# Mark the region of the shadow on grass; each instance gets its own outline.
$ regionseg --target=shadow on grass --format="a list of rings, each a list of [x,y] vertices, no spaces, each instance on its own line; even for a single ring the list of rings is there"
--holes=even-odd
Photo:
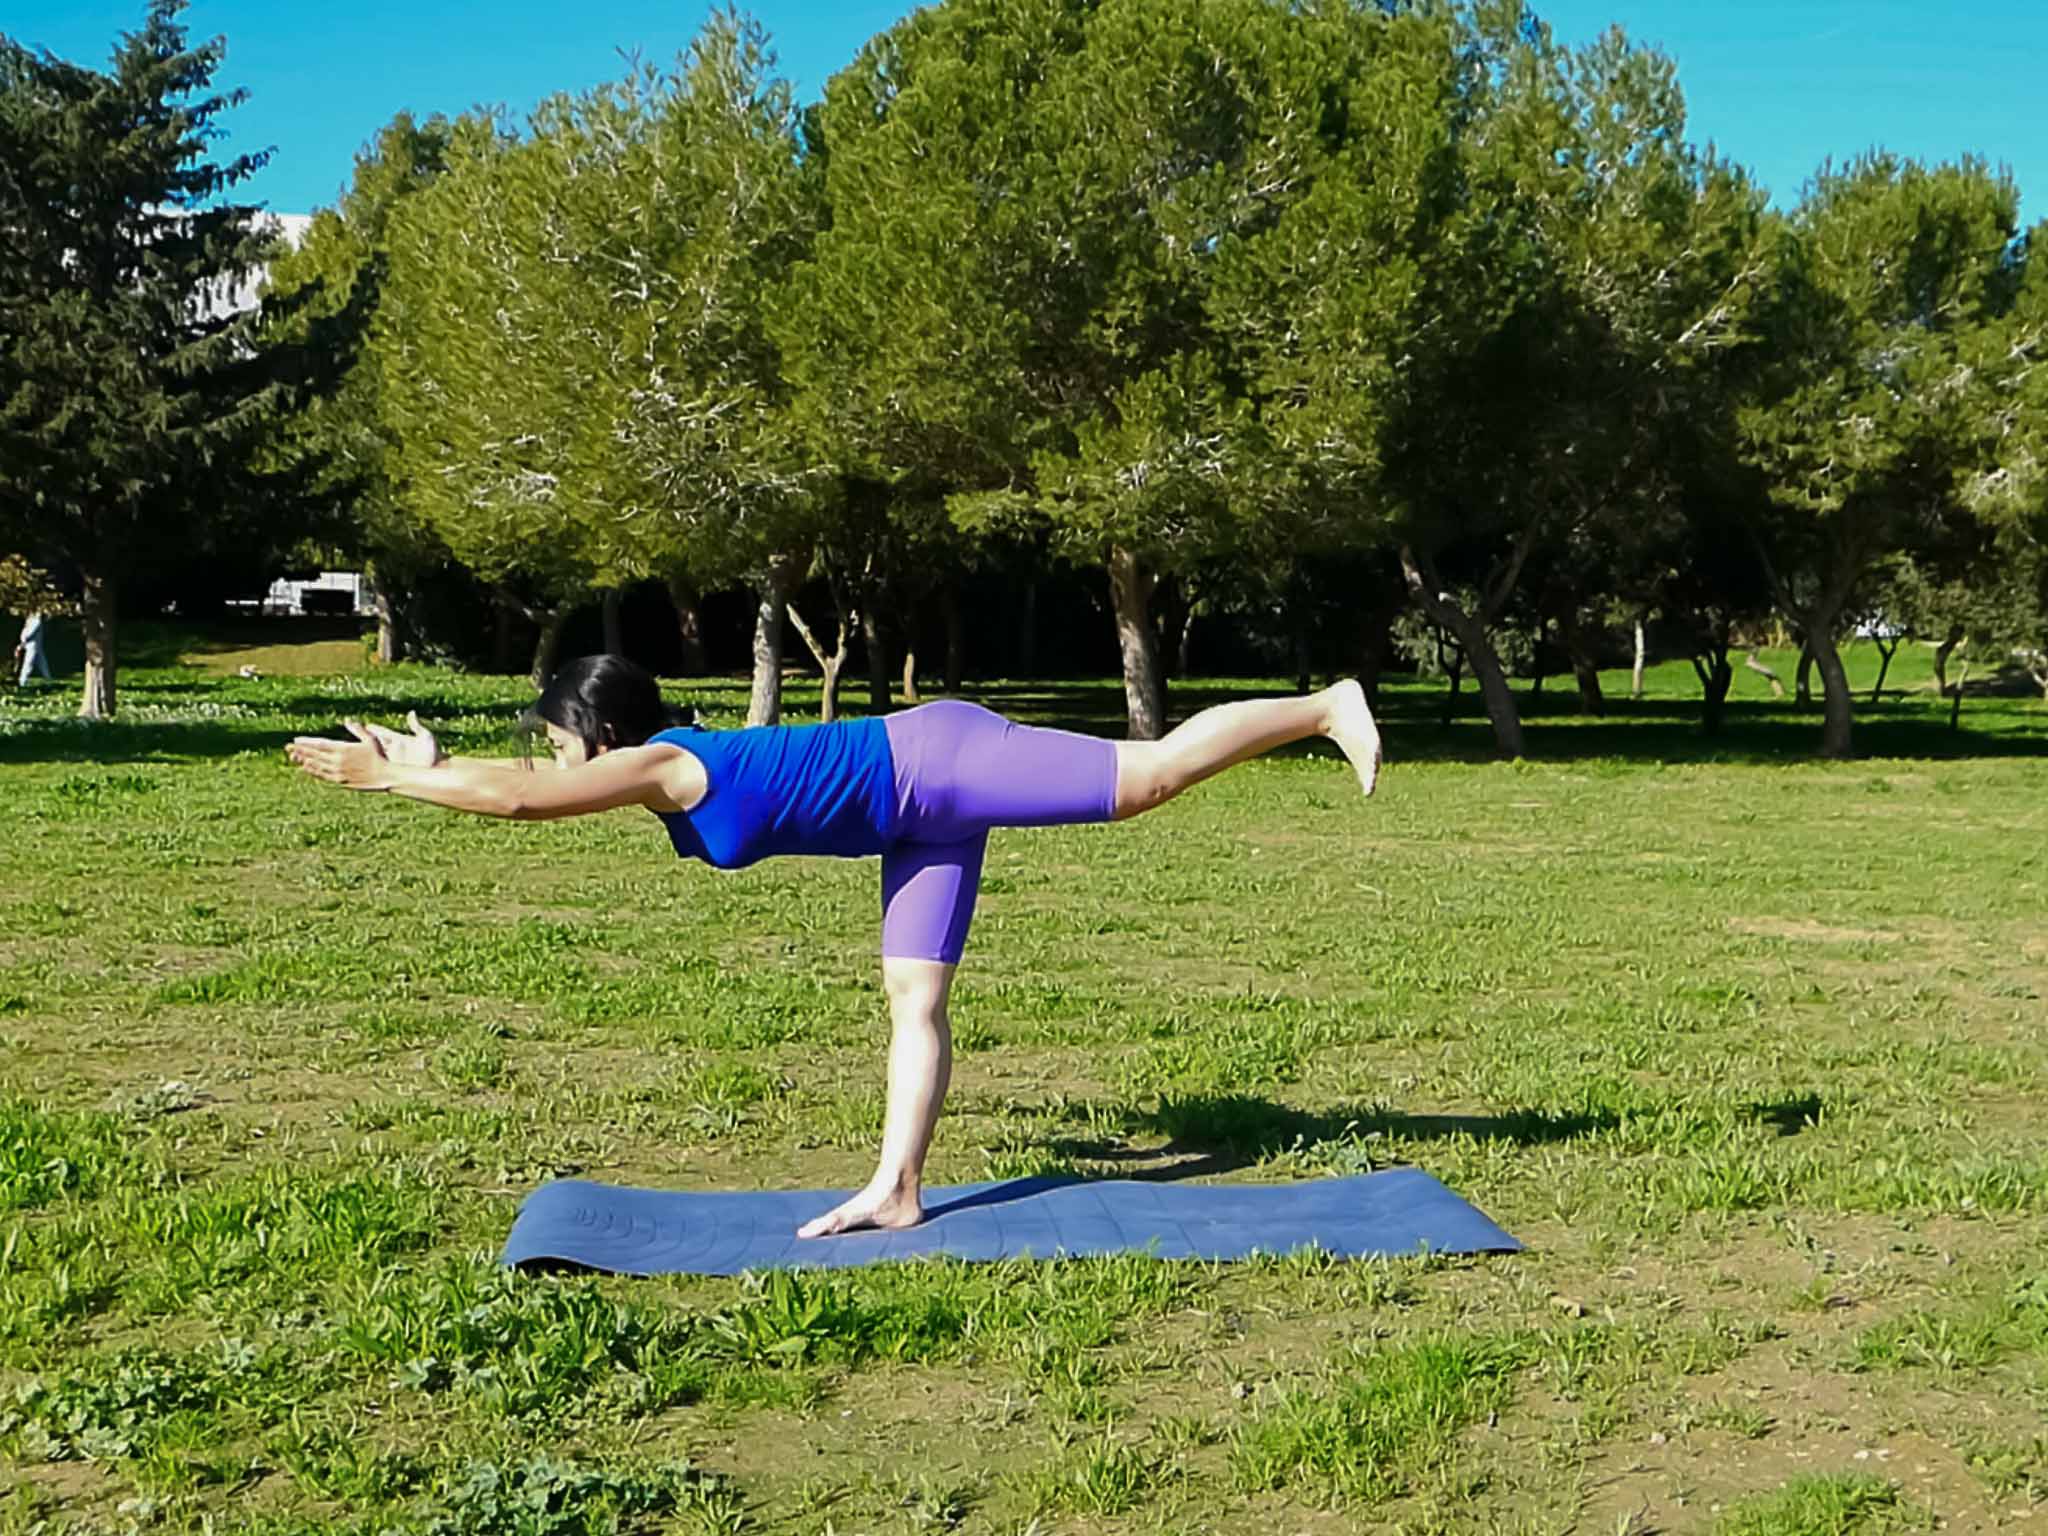
[[[53,763],[103,765],[227,759],[250,753],[274,755],[281,767],[288,766],[282,754],[295,731],[230,722],[88,721],[59,717],[0,723],[0,764]]]
[[[1773,1127],[1781,1137],[1792,1136],[1819,1126],[1824,1108],[1823,1101],[1818,1094],[1809,1093],[1777,1102],[1758,1103],[1745,1106],[1745,1113],[1758,1122]]]
[[[1155,1110],[1126,1110],[1123,1123],[1132,1134],[1167,1136],[1164,1148],[1134,1149],[1117,1143],[1075,1139],[1054,1139],[1047,1148],[1058,1156],[1100,1164],[1166,1162],[1164,1166],[1133,1167],[1126,1176],[1142,1180],[1169,1181],[1230,1173],[1286,1151],[1312,1152],[1321,1145],[1380,1137],[1424,1141],[1460,1136],[1525,1146],[1554,1144],[1599,1134],[1619,1125],[1619,1116],[1607,1111],[1566,1114],[1527,1110],[1497,1115],[1411,1114],[1377,1108],[1309,1113],[1243,1094],[1165,1098]]]
[[[1404,1113],[1377,1107],[1309,1113],[1248,1095],[1201,1095],[1163,1099],[1155,1110],[1125,1109],[1122,1121],[1127,1134],[1167,1137],[1164,1147],[1137,1149],[1112,1141],[1054,1137],[1045,1147],[1057,1157],[1077,1163],[1153,1165],[1132,1167],[1123,1175],[1138,1180],[1169,1181],[1231,1173],[1287,1151],[1312,1153],[1323,1145],[1376,1140],[1416,1142],[1462,1137],[1526,1147],[1568,1142],[1614,1130],[1621,1122],[1618,1113],[1606,1109],[1569,1113],[1525,1109],[1494,1115]],[[1818,1127],[1825,1107],[1818,1094],[1809,1093],[1778,1101],[1747,1104],[1741,1113],[1786,1137]]]

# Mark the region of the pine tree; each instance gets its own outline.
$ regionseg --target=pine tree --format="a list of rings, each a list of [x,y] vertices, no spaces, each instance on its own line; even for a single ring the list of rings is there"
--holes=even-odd
[[[184,0],[152,0],[143,27],[123,38],[105,72],[90,70],[0,36],[0,540],[76,570],[86,648],[83,716],[102,719],[116,708],[115,623],[124,582],[156,558],[203,543],[209,528],[241,515],[221,487],[243,486],[255,427],[282,391],[253,340],[254,315],[224,313],[226,296],[262,262],[269,244],[252,207],[221,200],[267,157],[243,154],[221,165],[206,156],[220,116],[247,94],[211,92],[225,50],[220,39],[192,48],[178,19]]]

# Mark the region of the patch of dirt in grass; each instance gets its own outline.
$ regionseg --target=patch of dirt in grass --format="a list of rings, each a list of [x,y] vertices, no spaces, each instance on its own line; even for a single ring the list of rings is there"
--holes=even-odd
[[[1963,1452],[1914,1426],[1919,1414],[1896,1394],[1864,1378],[1812,1373],[1779,1362],[1769,1369],[1731,1373],[1727,1378],[1692,1383],[1686,1397],[1686,1412],[1737,1417],[1755,1415],[1756,1431],[1675,1425],[1632,1434],[1590,1458],[1585,1530],[1615,1530],[1633,1516],[1637,1529],[1673,1532],[1706,1528],[1726,1508],[1802,1478],[1865,1475],[1893,1483],[1902,1506],[1931,1509],[1952,1530],[1981,1531],[2000,1525],[2011,1499],[1999,1501],[1969,1469]]]
[[[82,1462],[16,1463],[0,1456],[0,1489],[17,1486],[31,1490],[45,1502],[45,1512],[59,1512],[73,1520],[83,1517],[90,1523],[65,1529],[101,1529],[91,1517],[112,1518],[116,1501],[128,1497],[130,1490],[99,1464]],[[27,1527],[31,1532],[45,1529],[40,1524]]]
[[[1742,916],[1727,919],[1727,927],[1736,932],[1803,942],[1838,943],[1876,942],[1887,943],[1904,942],[1906,935],[1896,930],[1853,928],[1827,925],[1808,919]]]
[[[689,1431],[692,1460],[734,1479],[766,1529],[790,1529],[803,1509],[832,1520],[837,1529],[947,1529],[958,1523],[940,1504],[965,1517],[967,1529],[994,1529],[988,1517],[1016,1502],[1006,1478],[1045,1455],[1042,1433],[1030,1424],[1030,1404],[1013,1398],[1006,1409],[1003,1388],[980,1371],[878,1370],[843,1379],[809,1412],[756,1408],[741,1409],[708,1433],[698,1424]]]
[[[209,675],[237,675],[245,665],[265,677],[329,677],[365,671],[365,646],[360,639],[325,639],[289,643],[188,651],[177,656],[178,665]]]
[[[1778,1336],[1749,1342],[1721,1369],[1689,1376],[1666,1360],[1629,1391],[1627,1418],[1588,1458],[1583,1529],[1683,1531],[1707,1528],[1718,1508],[1774,1489],[1796,1477],[1863,1473],[1897,1482],[1903,1502],[1932,1507],[1953,1529],[1980,1530],[1998,1523],[2004,1506],[1968,1468],[1968,1447],[1978,1439],[2024,1443],[2039,1421],[2022,1397],[2000,1391],[1996,1372],[1943,1380],[1923,1371],[1854,1371],[1855,1339],[1883,1318],[1924,1306],[1955,1285],[1954,1253],[1967,1252],[1975,1264],[2025,1264],[2038,1239],[2022,1227],[1943,1218],[1911,1223],[1859,1218],[1804,1223],[1799,1247],[1764,1229],[1704,1245],[1674,1244],[1666,1254],[1646,1254],[1585,1287],[1589,1315],[1637,1301],[1681,1329],[1718,1315],[1731,1322],[1768,1319]],[[1564,1408],[1527,1404],[1508,1425],[1536,1424]]]

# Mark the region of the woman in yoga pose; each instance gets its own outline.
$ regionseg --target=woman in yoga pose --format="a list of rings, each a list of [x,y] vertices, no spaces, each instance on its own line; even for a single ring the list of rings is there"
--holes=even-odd
[[[414,716],[407,734],[345,721],[353,741],[299,737],[286,748],[290,759],[317,779],[491,816],[537,821],[636,806],[660,817],[678,854],[732,870],[780,853],[882,858],[882,978],[892,1020],[884,1133],[877,1171],[861,1192],[800,1228],[801,1237],[919,1222],[923,1166],[951,1074],[948,996],[969,928],[989,829],[1125,820],[1160,805],[1207,777],[1281,745],[1321,734],[1351,761],[1365,794],[1372,793],[1380,762],[1380,737],[1359,683],[1347,680],[1314,695],[1235,702],[1202,710],[1159,741],[1116,741],[1016,724],[969,702],[939,701],[880,717],[834,723],[711,731],[676,725],[652,675],[616,656],[571,661],[555,675],[527,717],[530,729],[547,735],[559,772],[530,773],[531,760],[448,759]]]

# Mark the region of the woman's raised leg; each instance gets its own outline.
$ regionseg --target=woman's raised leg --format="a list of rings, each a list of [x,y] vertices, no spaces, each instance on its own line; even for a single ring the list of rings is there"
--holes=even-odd
[[[1199,712],[1157,742],[1117,742],[1116,820],[1127,819],[1157,806],[1224,769],[1295,741],[1319,735],[1332,739],[1352,764],[1365,794],[1373,793],[1382,757],[1379,732],[1359,683],[1350,678],[1318,693],[1304,696],[1254,700],[1215,706]]]

